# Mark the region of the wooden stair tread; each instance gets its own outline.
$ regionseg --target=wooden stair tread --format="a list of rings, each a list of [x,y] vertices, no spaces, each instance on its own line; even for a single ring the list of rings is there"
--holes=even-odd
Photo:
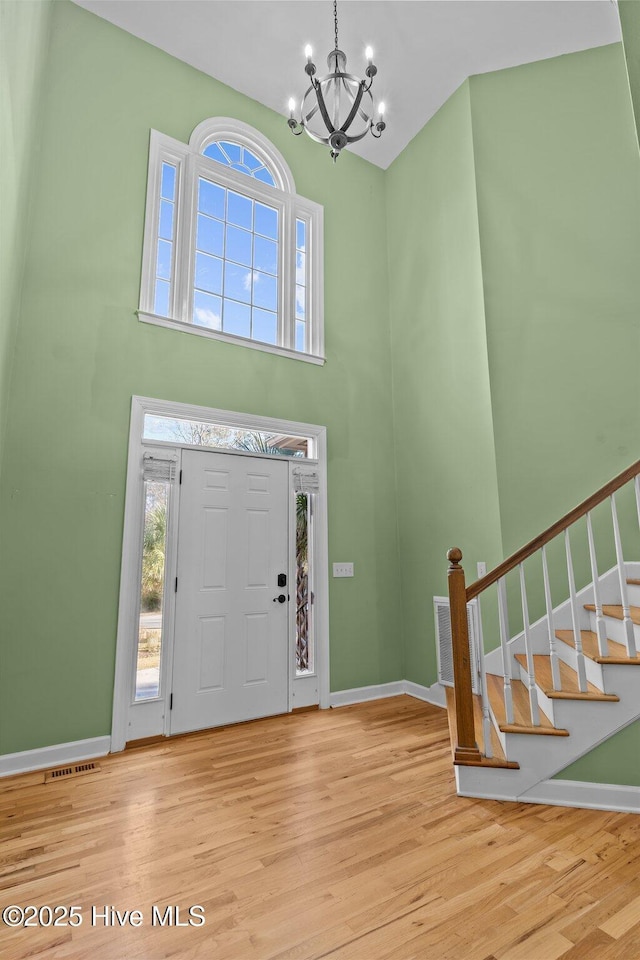
[[[623,609],[621,605],[603,605],[602,610],[604,615],[619,620],[623,620]],[[636,606],[630,606],[630,617],[633,623],[640,626],[640,607]],[[585,609],[591,612],[595,612],[595,605],[591,604],[584,604]]]
[[[577,673],[567,664],[560,660],[558,664],[561,684],[561,689],[557,691],[553,689],[553,681],[550,657],[546,655],[534,655],[534,675],[537,684],[547,697],[554,699],[568,699],[619,702],[619,697],[614,694],[606,694],[592,683],[587,682],[587,691],[580,691]],[[527,665],[527,659],[525,654],[516,654],[515,659],[526,671]]]
[[[554,727],[548,717],[540,709],[540,726],[531,725],[528,691],[524,684],[518,680],[511,680],[514,715],[514,724],[507,724],[504,702],[504,680],[502,676],[487,673],[487,687],[490,704],[501,731],[507,733],[561,736],[569,736],[568,730]]]
[[[635,585],[640,586],[640,579],[632,578],[628,578],[627,581],[626,581],[628,585]]]
[[[598,647],[597,634],[592,631],[580,630],[584,655],[596,662],[602,664],[640,665],[640,654],[634,658],[629,658],[624,645],[610,639],[607,640],[609,655],[605,657],[600,656]],[[575,649],[573,630],[558,630],[554,632],[558,639]]]
[[[489,758],[485,756],[482,716],[482,704],[481,697],[473,694],[474,716],[474,727],[478,748],[483,756],[480,763],[464,764],[476,766],[487,766],[510,769],[519,769],[519,763],[507,760],[497,733],[492,724],[491,737],[491,742],[493,756]],[[455,710],[455,692],[453,688],[446,686],[446,701],[451,743],[452,755],[454,751],[454,746],[457,742],[457,728]]]

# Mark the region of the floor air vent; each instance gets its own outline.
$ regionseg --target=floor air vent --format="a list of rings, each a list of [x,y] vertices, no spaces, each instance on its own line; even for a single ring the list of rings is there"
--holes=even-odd
[[[44,781],[45,783],[72,778],[100,771],[99,763],[91,761],[81,763],[59,768],[45,772]]]

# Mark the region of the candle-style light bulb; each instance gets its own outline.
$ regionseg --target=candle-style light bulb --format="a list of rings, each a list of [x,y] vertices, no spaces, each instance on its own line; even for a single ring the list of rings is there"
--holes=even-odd
[[[383,118],[386,108],[384,102],[380,102],[378,108],[378,112],[381,118],[382,116]]]
[[[290,113],[290,117],[293,119],[295,107],[295,100],[291,97],[288,102],[289,109]]]
[[[371,63],[373,59],[373,51],[371,46],[367,46],[365,52],[365,56],[368,62]]]
[[[312,49],[311,45],[307,44],[305,47],[305,55],[307,58],[307,62],[311,62],[312,54]]]

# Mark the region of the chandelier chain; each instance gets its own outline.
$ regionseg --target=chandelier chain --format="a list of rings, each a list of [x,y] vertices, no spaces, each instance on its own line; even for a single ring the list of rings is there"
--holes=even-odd
[[[334,8],[334,18],[335,40],[335,48],[336,52],[339,48],[338,39],[338,28],[337,5],[337,0],[334,0],[333,6]]]

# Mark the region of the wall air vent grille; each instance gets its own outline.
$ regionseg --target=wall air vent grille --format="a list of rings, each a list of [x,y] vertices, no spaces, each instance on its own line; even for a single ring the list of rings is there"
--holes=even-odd
[[[438,669],[438,680],[442,685],[454,687],[451,625],[449,603],[448,597],[434,597],[434,605]],[[477,603],[474,599],[467,606],[468,631],[472,677],[472,690],[474,694],[480,694],[480,686],[478,644],[479,631],[477,623]]]

